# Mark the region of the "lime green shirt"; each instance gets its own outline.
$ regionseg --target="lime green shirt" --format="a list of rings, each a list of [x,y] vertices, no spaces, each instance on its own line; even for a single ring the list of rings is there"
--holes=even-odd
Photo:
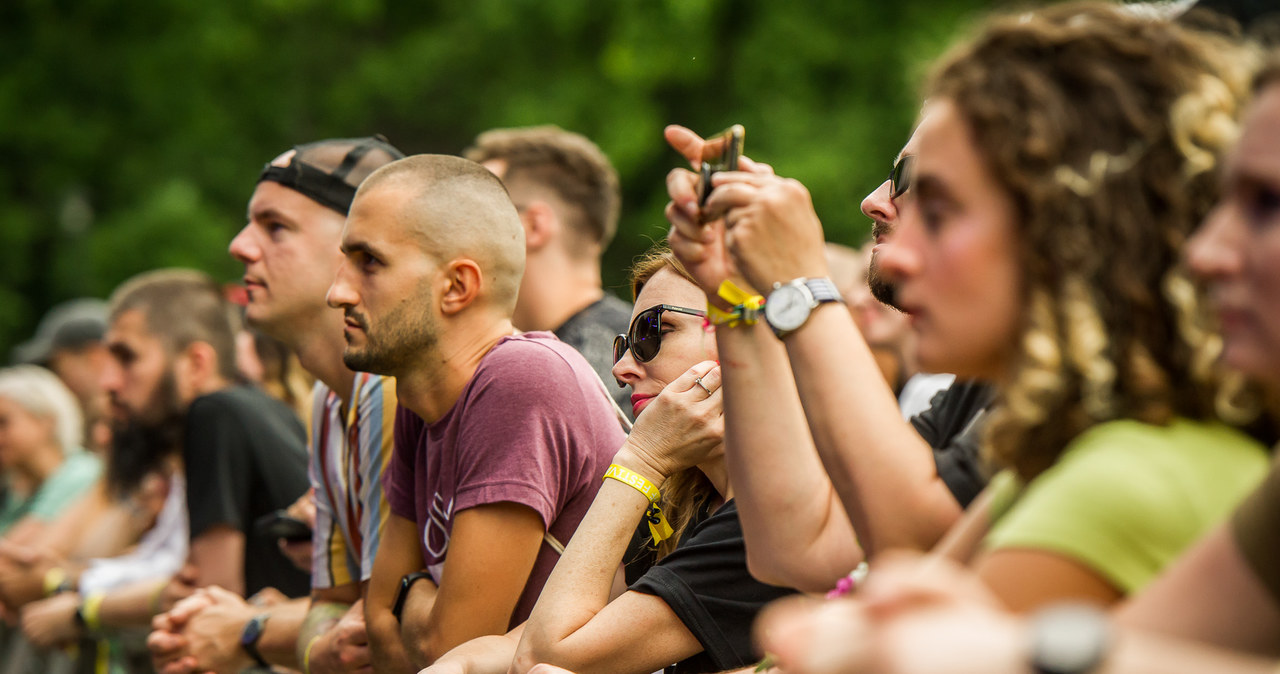
[[[24,517],[31,516],[46,522],[53,520],[67,507],[85,493],[98,478],[101,471],[101,462],[97,456],[81,450],[70,455],[63,462],[29,497],[24,498],[9,492],[0,505],[0,536]]]
[[[1067,446],[1057,463],[1024,487],[1011,471],[1001,472],[993,481],[993,524],[984,542],[985,550],[1028,548],[1055,552],[1085,565],[1127,595],[1144,586],[1189,545],[1222,520],[1261,481],[1268,468],[1268,455],[1263,445],[1226,425],[1179,419],[1164,427],[1127,420],[1107,422],[1087,430]]]

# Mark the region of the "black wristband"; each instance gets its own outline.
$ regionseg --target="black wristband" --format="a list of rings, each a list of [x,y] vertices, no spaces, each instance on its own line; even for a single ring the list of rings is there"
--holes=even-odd
[[[249,620],[243,629],[240,639],[240,644],[242,648],[255,662],[260,667],[270,670],[270,665],[262,656],[257,647],[258,642],[265,631],[265,624],[270,616],[270,613],[260,613]]]
[[[399,623],[409,592],[412,587],[418,580],[427,579],[431,579],[430,573],[425,571],[420,571],[407,574],[401,579],[399,586],[392,608],[392,613]]]

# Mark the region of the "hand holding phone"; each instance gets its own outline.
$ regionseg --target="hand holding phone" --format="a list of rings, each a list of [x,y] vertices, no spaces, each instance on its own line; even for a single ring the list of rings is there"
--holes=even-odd
[[[313,533],[311,527],[304,522],[287,514],[285,510],[278,510],[256,519],[254,526],[257,533],[272,539],[283,539],[290,542],[302,542],[312,540]]]
[[[704,206],[712,190],[711,178],[718,171],[737,171],[738,163],[743,149],[745,130],[741,124],[735,124],[728,129],[704,141],[702,154],[701,175],[701,188],[699,204]]]

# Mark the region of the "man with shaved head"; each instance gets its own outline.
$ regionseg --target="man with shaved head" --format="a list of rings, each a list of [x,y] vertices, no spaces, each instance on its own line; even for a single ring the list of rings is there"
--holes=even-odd
[[[346,348],[342,357],[349,368],[396,377],[399,400],[394,453],[383,480],[391,511],[374,565],[365,609],[375,671],[399,671],[403,658],[422,668],[456,645],[481,635],[502,633],[525,620],[558,557],[560,544],[568,540],[592,501],[611,458],[624,439],[602,384],[583,357],[549,333],[516,333],[511,321],[524,268],[525,242],[521,221],[501,182],[481,165],[457,157],[421,155],[394,162],[373,173],[359,188],[342,236],[343,261],[327,300],[344,311]]]

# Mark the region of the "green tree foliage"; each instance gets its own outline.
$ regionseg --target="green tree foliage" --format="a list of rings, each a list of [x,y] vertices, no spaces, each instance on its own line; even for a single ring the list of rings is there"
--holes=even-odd
[[[293,143],[382,132],[407,152],[460,152],[476,134],[490,127],[553,123],[593,137],[615,161],[624,183],[624,221],[606,259],[606,283],[618,289],[631,259],[665,234],[663,177],[680,160],[662,143],[661,128],[672,121],[711,133],[738,121],[747,127],[747,153],[810,185],[830,239],[857,244],[870,224],[857,212],[860,200],[883,176],[913,122],[920,65],[939,53],[981,4],[980,0],[917,1],[836,0],[790,3],[761,0],[439,0],[272,0],[209,2],[170,0],[10,0],[0,4],[0,302],[0,350],[29,335],[38,317],[55,302],[79,295],[105,296],[120,281],[143,270],[172,264],[202,268],[229,282],[240,275],[225,246],[243,222],[245,203],[262,164]]]

